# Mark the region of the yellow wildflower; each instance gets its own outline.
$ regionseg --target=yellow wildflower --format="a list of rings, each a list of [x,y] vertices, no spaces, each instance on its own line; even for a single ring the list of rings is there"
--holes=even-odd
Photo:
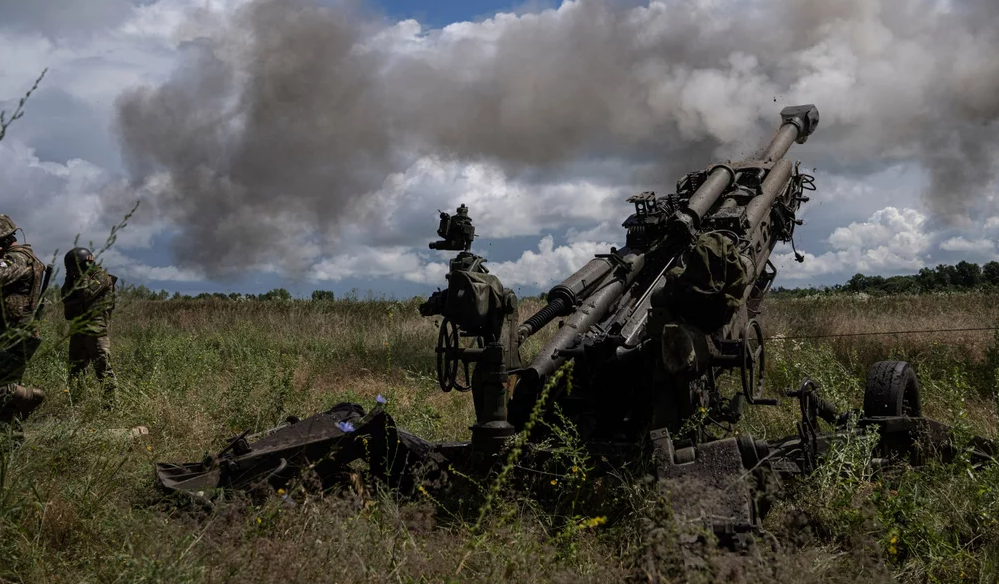
[[[550,482],[550,484],[554,486],[557,485],[557,481],[556,479],[552,479]]]
[[[579,525],[579,527],[592,529],[600,525],[606,523],[606,517],[601,516],[583,520]]]
[[[281,488],[280,487],[277,491],[278,496],[279,495],[283,495],[285,494],[285,490]]]

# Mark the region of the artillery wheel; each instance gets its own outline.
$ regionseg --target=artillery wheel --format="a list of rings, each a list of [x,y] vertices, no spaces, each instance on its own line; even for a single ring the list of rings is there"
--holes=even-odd
[[[445,318],[440,325],[436,355],[437,361],[437,374],[439,385],[444,392],[449,392],[453,389],[463,392],[470,391],[472,378],[469,362],[454,355],[454,353],[464,348],[461,341],[462,336],[459,327],[449,319]],[[482,337],[475,336],[471,343],[479,348],[483,348],[484,344]]]
[[[742,331],[740,339],[740,373],[743,392],[749,404],[753,404],[756,399],[762,397],[765,362],[764,336],[759,322],[754,319],[748,322]]]
[[[905,361],[880,361],[871,366],[867,376],[863,409],[866,416],[897,416],[918,417],[922,416],[919,380],[914,369]]]
[[[459,360],[453,356],[453,351],[460,349],[460,334],[457,325],[449,319],[445,318],[440,326],[437,350],[437,373],[439,385],[444,392],[450,392],[453,388],[462,391],[468,390],[457,381],[459,370]]]

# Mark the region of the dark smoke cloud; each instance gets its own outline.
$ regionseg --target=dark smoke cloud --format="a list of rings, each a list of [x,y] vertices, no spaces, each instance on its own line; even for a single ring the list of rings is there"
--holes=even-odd
[[[402,171],[420,155],[493,162],[523,180],[543,180],[569,171],[589,159],[612,159],[642,171],[634,179],[667,188],[684,172],[723,157],[746,157],[773,129],[779,108],[790,103],[817,103],[823,116],[818,134],[803,148],[840,170],[863,169],[894,160],[918,161],[930,172],[929,207],[946,220],[966,216],[995,175],[993,123],[999,115],[999,2],[977,0],[940,14],[928,3],[899,0],[752,0],[748,2],[658,2],[637,6],[599,0],[582,0],[536,14],[505,15],[479,23],[464,23],[430,34],[413,34],[414,23],[387,24],[354,2],[324,8],[306,0],[253,0],[219,24],[185,49],[186,59],[162,87],[128,90],[117,102],[119,136],[135,186],[141,185],[158,213],[170,217],[184,231],[176,249],[179,262],[219,278],[258,263],[277,261],[292,272],[306,268],[320,249],[333,252],[343,225],[382,225],[377,190],[391,173]]]
[[[175,250],[182,265],[202,267],[214,277],[278,257],[292,272],[306,268],[308,232],[334,231],[339,223],[365,216],[362,196],[378,185],[395,166],[383,86],[374,72],[381,64],[380,56],[351,54],[364,29],[358,26],[360,12],[343,8],[335,11],[295,2],[254,2],[215,35],[186,48],[186,59],[173,78],[159,88],[142,88],[122,95],[116,105],[125,162],[135,179],[162,170],[169,172],[169,184],[156,192],[155,207],[173,218],[183,231]]]

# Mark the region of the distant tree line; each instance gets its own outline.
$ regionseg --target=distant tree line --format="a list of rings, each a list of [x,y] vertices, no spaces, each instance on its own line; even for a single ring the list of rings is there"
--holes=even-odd
[[[184,294],[178,292],[170,293],[165,290],[154,291],[143,285],[133,286],[125,286],[120,288],[120,296],[133,300],[151,301],[188,300],[254,301],[289,301],[294,298],[289,291],[283,288],[276,288],[264,293],[258,294],[233,292],[229,293],[216,292],[212,293],[205,292],[194,295]],[[314,290],[311,295],[311,300],[318,302],[336,300],[335,294],[331,291],[325,290]],[[348,293],[347,298],[357,295]]]
[[[889,295],[968,291],[990,288],[999,288],[999,262],[992,261],[980,266],[963,260],[955,265],[939,265],[934,268],[923,268],[917,274],[886,277],[874,275],[870,277],[860,273],[853,276],[847,283],[820,287],[794,288],[775,287],[770,293],[772,297],[799,297],[821,295],[836,295],[865,293],[871,295]],[[121,289],[120,296],[134,300],[152,301],[189,300],[258,301],[268,302],[293,300],[292,294],[284,288],[276,288],[261,294],[230,292],[201,293],[196,295],[182,294],[178,292],[170,293],[165,290],[154,291],[143,285],[133,286],[124,285]],[[333,291],[316,290],[311,293],[311,302],[331,302],[337,299]],[[366,299],[377,299],[369,291],[368,298],[361,298],[355,289],[343,295],[342,300],[351,301]],[[538,298],[543,302],[546,296],[543,292]]]
[[[344,293],[338,298],[331,290],[314,290],[309,297],[297,299],[285,288],[276,288],[260,294],[230,292],[226,293],[218,292],[210,293],[206,292],[193,295],[176,292],[171,293],[165,290],[154,291],[144,285],[131,285],[119,281],[119,297],[125,300],[146,301],[182,301],[205,300],[233,302],[287,302],[291,301],[320,303],[337,301],[345,302],[383,301],[422,302],[426,300],[426,296],[418,296],[408,299],[399,299],[369,290],[365,291],[353,289]],[[544,300],[546,295],[542,294],[539,296],[521,296],[520,300],[537,299]],[[50,288],[48,294],[53,302],[57,301],[57,292]]]
[[[771,295],[777,297],[800,297],[818,295],[835,295],[865,293],[871,295],[890,295],[969,291],[999,287],[999,262],[992,261],[980,266],[975,263],[962,261],[955,265],[939,265],[934,268],[923,268],[917,274],[886,277],[880,276],[869,276],[859,273],[855,275],[845,284],[829,286],[790,289],[778,287],[771,291]]]

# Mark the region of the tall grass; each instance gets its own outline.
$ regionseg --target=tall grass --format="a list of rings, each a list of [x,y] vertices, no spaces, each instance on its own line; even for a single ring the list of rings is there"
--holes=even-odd
[[[370,488],[342,493],[295,491],[291,503],[276,494],[262,500],[238,497],[211,511],[160,502],[153,480],[152,462],[198,460],[243,430],[265,430],[291,415],[305,416],[346,400],[372,406],[377,393],[387,397],[392,414],[405,427],[429,439],[465,439],[475,416],[468,396],[442,393],[436,386],[433,348],[438,334],[434,319],[419,316],[418,302],[346,299],[316,302],[139,301],[121,303],[112,324],[113,360],[120,386],[115,410],[104,411],[95,381],[67,387],[66,341],[52,343],[30,366],[25,382],[46,389],[50,398],[30,420],[19,448],[10,434],[0,439],[0,581],[28,582],[527,581],[762,581],[998,581],[999,573],[999,474],[995,467],[973,474],[961,464],[882,474],[870,469],[862,443],[836,453],[839,472],[826,471],[793,486],[767,523],[785,546],[780,554],[761,548],[756,557],[724,554],[672,520],[671,492],[638,476],[596,476],[569,434],[560,437],[561,461],[531,482],[482,482],[441,501],[428,492],[411,501]],[[807,334],[991,325],[997,316],[994,297],[967,295],[867,300],[842,298],[781,300],[766,303],[766,332],[783,338],[768,342],[768,392],[798,385],[806,374],[819,381],[825,397],[844,407],[861,405],[865,367],[878,359],[906,357],[921,373],[927,414],[995,438],[997,343],[989,333],[806,340],[788,338]],[[745,430],[771,438],[794,429],[795,405],[753,410]],[[43,325],[46,339],[63,339],[66,327],[55,305]],[[140,424],[150,429],[147,438],[131,440],[124,431]],[[544,335],[524,348],[526,360],[541,348]],[[538,307],[524,302],[522,316]]]

